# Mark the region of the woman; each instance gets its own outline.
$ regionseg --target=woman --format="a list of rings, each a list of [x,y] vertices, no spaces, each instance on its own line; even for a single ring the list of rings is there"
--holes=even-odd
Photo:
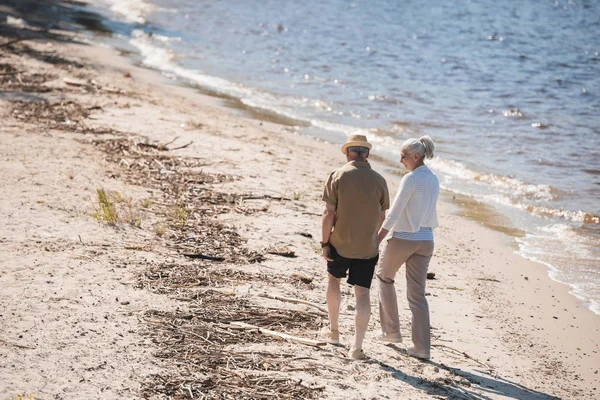
[[[393,343],[402,342],[399,323],[398,308],[394,283],[395,275],[402,265],[406,262],[407,296],[412,316],[412,339],[414,347],[407,350],[409,355],[424,359],[430,359],[430,323],[428,303],[425,294],[426,277],[429,264],[434,248],[433,231],[438,225],[436,207],[439,191],[439,182],[437,176],[424,164],[424,160],[433,158],[434,143],[429,136],[424,136],[419,139],[409,139],[402,144],[400,160],[408,172],[403,178],[392,206],[379,232],[379,243],[392,231],[392,236],[388,239],[376,272],[379,282],[379,301],[382,332],[377,338],[383,341]]]

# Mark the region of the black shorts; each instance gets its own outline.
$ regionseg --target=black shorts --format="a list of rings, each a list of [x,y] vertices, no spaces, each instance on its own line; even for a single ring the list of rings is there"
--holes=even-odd
[[[370,288],[374,273],[379,257],[378,255],[370,259],[354,259],[346,258],[338,254],[335,248],[330,244],[330,256],[334,261],[327,261],[327,269],[328,273],[337,278],[345,278],[349,269],[348,284],[369,288]]]

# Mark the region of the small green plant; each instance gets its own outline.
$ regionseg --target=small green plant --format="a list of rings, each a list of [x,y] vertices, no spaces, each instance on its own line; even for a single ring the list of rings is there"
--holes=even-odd
[[[96,211],[93,213],[93,217],[100,221],[112,226],[116,225],[118,218],[117,212],[114,204],[108,200],[107,192],[103,189],[97,189],[97,203],[98,203]]]
[[[187,221],[187,211],[182,203],[178,203],[178,204],[174,206],[171,210],[171,217],[173,220],[175,224],[179,229],[183,229],[184,228]]]
[[[109,193],[109,196],[113,202],[117,203],[121,203],[127,201],[127,199],[118,192],[114,191]]]
[[[292,199],[295,201],[297,201],[301,199],[302,195],[300,192],[295,192],[295,190],[292,194]]]
[[[158,223],[154,225],[154,231],[155,235],[161,237],[165,235],[167,231],[167,229],[166,225],[159,223]]]
[[[36,398],[34,394],[30,394],[25,393],[21,394],[17,394],[16,399],[14,400],[27,400],[32,399],[30,400],[35,400],[35,398]]]
[[[124,204],[126,209],[121,218],[125,222],[137,228],[141,228],[142,222],[142,216],[138,208],[134,206],[134,201],[130,198],[123,198]]]
[[[148,208],[152,204],[152,200],[150,198],[146,198],[141,201],[141,204],[143,208]]]
[[[125,222],[137,228],[141,228],[142,224],[142,216],[137,212],[135,210],[129,209],[122,218],[123,222]]]

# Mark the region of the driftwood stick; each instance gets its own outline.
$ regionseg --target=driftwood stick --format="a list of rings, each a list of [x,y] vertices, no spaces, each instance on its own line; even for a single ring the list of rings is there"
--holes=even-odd
[[[180,136],[176,136],[175,138],[168,142],[161,145],[159,146],[166,149],[168,145],[174,143],[179,137]]]
[[[436,347],[445,348],[455,352],[462,355],[468,359],[469,359],[475,362],[480,365],[485,367],[491,371],[493,371],[495,368],[484,362],[478,360],[465,352],[446,345],[440,344],[432,344],[432,347]]]
[[[234,327],[238,327],[244,329],[252,330],[256,330],[261,333],[270,336],[278,337],[288,341],[317,347],[326,345],[326,342],[303,338],[262,328],[257,326],[241,322],[231,322],[230,326]]]
[[[188,258],[197,259],[203,259],[212,261],[216,261],[220,262],[225,260],[226,259],[222,257],[205,255],[200,253],[184,253],[183,255]]]
[[[168,149],[166,150],[171,151],[185,148],[191,145],[192,143],[193,145],[193,141],[190,141],[190,142],[184,145],[177,147]]]
[[[274,295],[270,295],[266,293],[262,293],[257,296],[261,297],[278,300],[285,302],[289,302],[291,303],[308,305],[318,309],[319,310],[325,313],[328,313],[327,309],[326,309],[319,305],[305,300],[298,299],[285,297]]]
[[[293,200],[290,198],[279,196],[274,196],[268,195],[264,194],[266,195],[250,195],[244,196],[243,195],[242,200],[257,200],[268,199],[282,201],[289,201]]]
[[[294,312],[302,314],[311,316],[312,317],[328,317],[328,314],[323,312],[317,311],[310,311],[294,310]],[[280,308],[278,307],[265,307],[268,309],[273,310],[284,311],[288,311],[290,310]]]

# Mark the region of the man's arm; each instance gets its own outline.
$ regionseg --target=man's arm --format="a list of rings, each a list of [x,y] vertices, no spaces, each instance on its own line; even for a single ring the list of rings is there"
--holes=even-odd
[[[329,243],[330,236],[333,229],[335,217],[336,210],[335,206],[329,203],[325,203],[325,209],[322,216],[322,243]],[[329,245],[322,247],[322,254],[324,258],[328,261],[333,261],[330,256],[330,249]]]

